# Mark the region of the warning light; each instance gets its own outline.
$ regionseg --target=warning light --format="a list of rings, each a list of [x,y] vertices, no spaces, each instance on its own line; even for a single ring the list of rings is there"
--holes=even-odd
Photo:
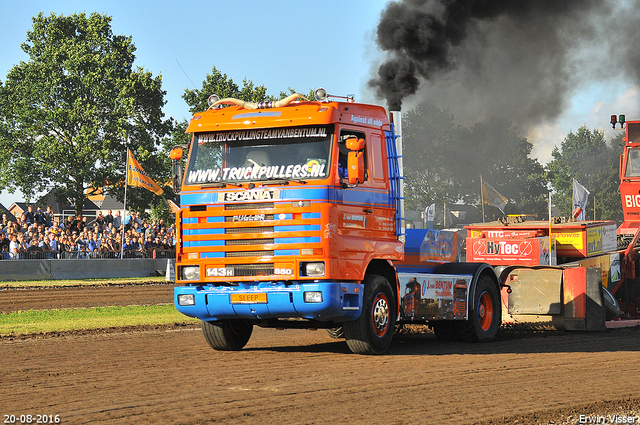
[[[626,121],[626,115],[622,114],[618,116],[615,115],[611,115],[611,118],[610,123],[612,124],[612,128],[615,129],[617,123],[620,123],[620,128],[623,129],[625,125]]]

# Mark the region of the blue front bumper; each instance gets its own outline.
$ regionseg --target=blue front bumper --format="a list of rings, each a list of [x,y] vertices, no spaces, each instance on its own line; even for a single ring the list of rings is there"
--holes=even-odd
[[[360,316],[362,308],[362,285],[353,283],[327,282],[319,281],[310,283],[258,282],[240,283],[236,286],[218,286],[210,285],[174,287],[174,303],[178,311],[188,316],[204,320],[238,319],[261,320],[279,318],[303,318],[327,322],[331,321],[338,322],[355,320]],[[231,294],[266,294],[266,302],[258,303],[235,303],[231,301]],[[304,292],[322,292],[322,302],[304,302]],[[180,305],[178,296],[192,294],[195,301],[195,305]]]

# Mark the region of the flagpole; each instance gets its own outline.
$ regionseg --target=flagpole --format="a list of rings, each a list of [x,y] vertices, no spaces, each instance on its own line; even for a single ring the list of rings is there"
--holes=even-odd
[[[481,189],[481,197],[482,213],[483,223],[485,223],[485,213],[484,206],[483,187],[483,180],[482,175],[480,175]]]
[[[552,217],[552,209],[551,192],[549,192],[548,203],[548,209],[549,229],[549,238],[551,238]]]
[[[126,213],[127,211],[126,207],[127,195],[128,177],[129,167],[129,149],[127,148],[126,158],[125,179],[125,186],[123,211],[124,213],[122,219],[121,245],[121,259],[123,259],[124,238],[125,228]]]

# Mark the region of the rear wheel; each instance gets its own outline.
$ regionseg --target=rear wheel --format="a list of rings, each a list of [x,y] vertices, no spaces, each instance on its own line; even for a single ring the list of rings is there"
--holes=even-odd
[[[364,281],[363,307],[361,315],[357,320],[344,323],[343,328],[346,341],[351,351],[358,354],[380,354],[386,351],[392,340],[395,327],[396,315],[395,300],[392,288],[385,277],[377,275],[366,275]]]
[[[497,286],[491,277],[484,275],[479,278],[475,288],[475,292],[471,298],[474,301],[470,308],[468,320],[455,322],[460,339],[469,342],[486,342],[494,339],[501,324],[501,310],[500,297]]]
[[[622,315],[619,305],[616,299],[606,287],[602,286],[602,290],[606,314],[606,320],[612,320]]]
[[[229,320],[211,321],[201,321],[202,330],[206,341],[214,350],[229,351],[237,351],[242,349],[247,343],[251,336],[253,328],[253,324],[246,320]]]

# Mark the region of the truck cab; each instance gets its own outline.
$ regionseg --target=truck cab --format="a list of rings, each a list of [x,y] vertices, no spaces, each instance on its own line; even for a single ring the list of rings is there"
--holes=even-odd
[[[240,350],[249,340],[254,325],[278,328],[315,328],[342,329],[350,349],[357,353],[375,354],[385,351],[392,338],[396,321],[402,318],[398,274],[405,261],[401,159],[395,128],[382,107],[347,101],[329,101],[320,89],[316,101],[308,101],[296,93],[283,101],[253,104],[233,99],[216,100],[208,110],[193,116],[187,130],[193,136],[189,147],[177,147],[173,152],[176,187],[180,192],[181,204],[176,220],[179,240],[177,245],[175,307],[185,315],[201,319],[206,341],[216,350]],[[419,272],[429,272],[446,260],[427,258]],[[179,163],[188,150],[184,172]]]

